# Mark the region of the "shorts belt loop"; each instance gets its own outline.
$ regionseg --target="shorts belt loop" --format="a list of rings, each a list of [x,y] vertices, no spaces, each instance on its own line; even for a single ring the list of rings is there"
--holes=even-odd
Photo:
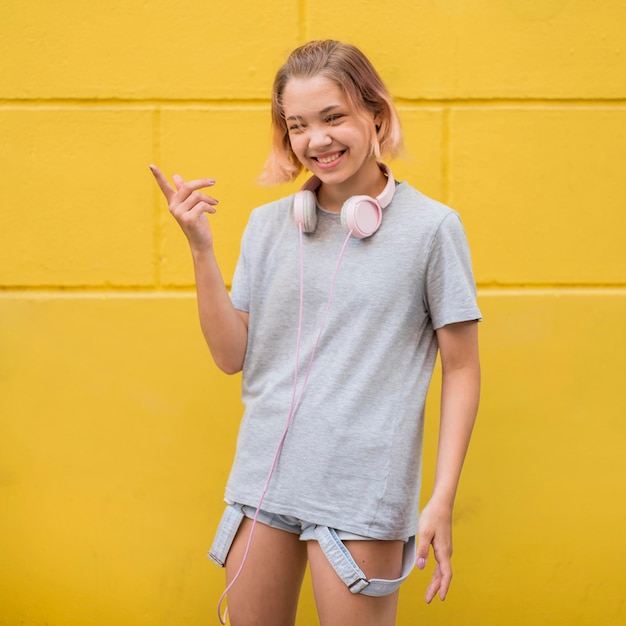
[[[384,596],[395,592],[406,579],[414,567],[416,556],[416,547],[415,536],[410,537],[404,547],[402,572],[401,577],[393,580],[381,579],[367,579],[364,573],[358,566],[347,549],[332,528],[316,526],[315,531],[316,538],[325,555],[333,568],[352,593],[362,593],[369,596]]]
[[[225,509],[218,527],[218,531],[216,535],[210,550],[208,556],[212,561],[221,567],[225,567],[226,558],[229,552],[235,536],[244,517],[243,507],[238,505],[228,504]]]
[[[336,572],[352,593],[360,593],[370,584],[364,573],[358,566],[333,529],[322,526],[316,526],[315,531],[316,538],[320,546],[326,557]]]

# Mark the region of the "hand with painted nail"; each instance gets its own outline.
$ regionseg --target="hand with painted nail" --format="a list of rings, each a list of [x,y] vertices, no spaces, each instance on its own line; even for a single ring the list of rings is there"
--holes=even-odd
[[[173,175],[174,189],[156,165],[150,165],[150,169],[168,203],[169,210],[180,226],[188,240],[192,251],[201,251],[211,249],[213,245],[213,238],[207,214],[212,214],[216,212],[215,206],[219,203],[216,199],[201,192],[200,190],[215,185],[215,179],[198,179],[190,181],[185,181],[178,175]]]
[[[451,558],[452,554],[452,512],[451,507],[431,500],[421,512],[419,521],[417,555],[417,567],[422,571],[425,567],[429,556],[430,546],[432,546],[436,562],[431,582],[427,589],[425,599],[428,604],[438,594],[441,600],[445,600],[452,578]]]

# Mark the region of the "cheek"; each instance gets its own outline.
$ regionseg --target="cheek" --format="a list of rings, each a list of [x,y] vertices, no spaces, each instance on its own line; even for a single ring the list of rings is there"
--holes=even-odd
[[[368,127],[357,127],[353,126],[353,127],[342,129],[342,137],[344,141],[357,145],[358,144],[370,144],[371,140],[371,133]]]
[[[299,135],[289,136],[290,145],[294,153],[298,156],[304,152],[305,142],[303,136]]]

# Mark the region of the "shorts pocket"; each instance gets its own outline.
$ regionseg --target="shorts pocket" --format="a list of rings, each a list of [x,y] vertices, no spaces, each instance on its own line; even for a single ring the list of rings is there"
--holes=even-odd
[[[226,508],[220,521],[217,532],[210,550],[208,556],[211,560],[221,567],[225,566],[226,559],[238,529],[244,517],[241,507],[229,504]]]

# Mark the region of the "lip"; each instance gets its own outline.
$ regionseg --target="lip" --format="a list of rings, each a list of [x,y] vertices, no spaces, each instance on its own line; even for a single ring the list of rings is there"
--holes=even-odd
[[[314,161],[319,168],[324,169],[329,169],[334,167],[340,162],[342,158],[345,153],[345,150],[336,150],[338,151],[328,152],[322,154],[310,157],[310,159]],[[331,160],[327,161],[325,160],[330,158]],[[320,161],[320,159],[324,159],[324,161]]]

